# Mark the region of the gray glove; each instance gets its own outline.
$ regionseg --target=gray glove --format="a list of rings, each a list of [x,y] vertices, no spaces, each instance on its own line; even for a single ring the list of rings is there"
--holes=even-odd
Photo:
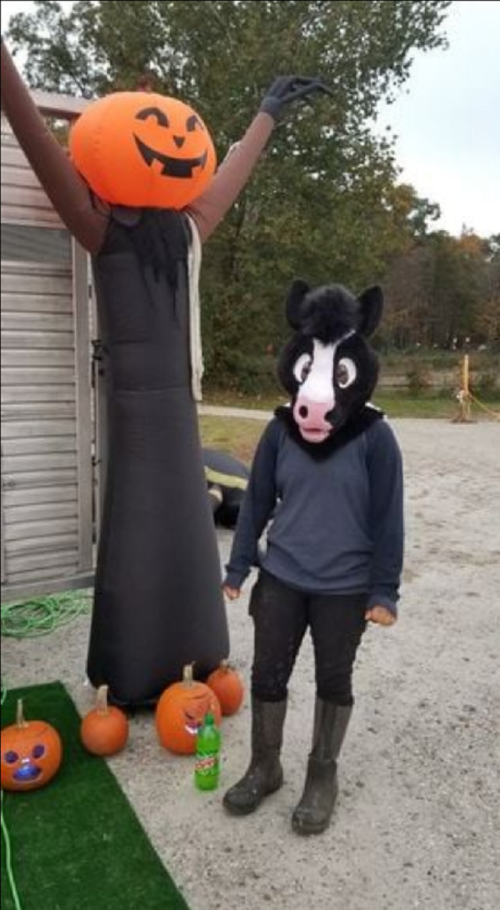
[[[306,99],[311,93],[319,91],[328,94],[333,94],[319,79],[313,78],[294,76],[281,76],[276,79],[265,96],[260,107],[260,111],[268,114],[277,120],[283,112],[286,105],[297,100]]]

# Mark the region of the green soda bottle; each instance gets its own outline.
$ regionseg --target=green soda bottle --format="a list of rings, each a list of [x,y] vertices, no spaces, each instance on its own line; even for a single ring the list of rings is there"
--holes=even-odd
[[[195,773],[195,786],[201,790],[215,790],[219,784],[221,736],[220,731],[216,725],[213,714],[209,712],[205,717],[203,724],[197,733],[196,742]]]

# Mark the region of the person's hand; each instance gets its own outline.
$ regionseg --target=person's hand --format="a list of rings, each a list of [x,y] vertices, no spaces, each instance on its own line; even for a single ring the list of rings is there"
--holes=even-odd
[[[233,588],[227,585],[223,585],[223,592],[226,597],[230,600],[235,600],[239,598],[241,591],[240,589]]]
[[[365,620],[384,626],[390,626],[396,623],[396,618],[387,608],[380,605],[376,605],[365,612]]]
[[[330,89],[325,86],[322,81],[317,78],[302,77],[296,76],[281,76],[276,79],[268,91],[261,104],[260,111],[268,114],[277,120],[283,112],[284,108],[289,104],[299,100],[307,99],[312,93],[317,92],[328,94],[333,94]]]

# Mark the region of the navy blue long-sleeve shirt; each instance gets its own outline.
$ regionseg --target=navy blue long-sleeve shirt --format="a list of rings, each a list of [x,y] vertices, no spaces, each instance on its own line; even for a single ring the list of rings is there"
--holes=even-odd
[[[249,484],[241,507],[225,581],[228,586],[239,589],[253,566],[257,564],[291,587],[312,593],[335,594],[368,593],[368,607],[382,605],[396,615],[402,569],[404,538],[403,509],[403,477],[401,452],[393,432],[385,419],[377,420],[367,429],[322,460],[315,459],[291,437],[283,423],[275,417],[263,433],[255,454]],[[266,550],[259,555],[259,539],[268,525]]]

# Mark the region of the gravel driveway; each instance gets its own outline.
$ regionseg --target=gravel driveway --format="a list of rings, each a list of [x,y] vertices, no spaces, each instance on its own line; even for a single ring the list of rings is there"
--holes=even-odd
[[[435,420],[396,420],[392,422],[403,449],[406,478],[407,554],[399,623],[392,629],[370,628],[361,646],[355,675],[356,707],[342,754],[341,791],[331,828],[323,836],[301,840],[290,829],[290,815],[301,791],[311,732],[313,695],[312,652],[306,641],[292,680],[284,752],[286,784],[252,817],[235,819],[226,815],[219,804],[223,788],[234,782],[246,766],[250,719],[248,695],[241,712],[223,724],[224,750],[221,792],[200,793],[194,789],[192,761],[167,754],[157,743],[151,713],[138,714],[133,720],[129,748],[111,761],[112,767],[171,874],[193,910],[400,910],[495,910],[500,904],[500,425],[486,422],[463,426]],[[9,687],[58,679],[65,683],[82,712],[88,709],[92,697],[83,680],[89,618],[82,617],[45,638],[20,641],[3,639],[2,676]],[[249,584],[243,599],[228,606],[232,640],[232,659],[248,682],[252,647],[251,624],[246,612]],[[219,533],[221,561],[225,562],[231,541],[230,531]],[[127,907],[124,895],[124,910],[160,910],[164,908]]]

